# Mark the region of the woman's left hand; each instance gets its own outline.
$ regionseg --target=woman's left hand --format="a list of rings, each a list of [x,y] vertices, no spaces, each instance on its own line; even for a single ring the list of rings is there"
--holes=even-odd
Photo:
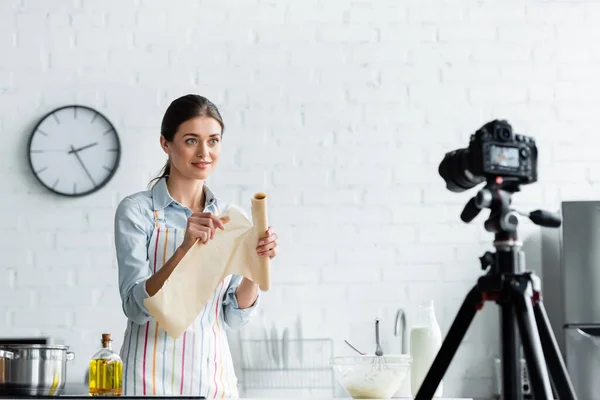
[[[278,236],[273,230],[271,226],[266,230],[267,237],[259,239],[257,248],[256,249],[258,256],[269,256],[270,259],[273,259],[276,255],[277,242]]]

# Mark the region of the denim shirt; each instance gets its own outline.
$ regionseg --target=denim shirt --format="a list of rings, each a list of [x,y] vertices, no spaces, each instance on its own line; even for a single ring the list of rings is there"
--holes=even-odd
[[[148,248],[155,224],[153,210],[163,210],[166,223],[169,228],[183,229],[187,228],[187,219],[193,213],[190,209],[181,205],[170,196],[166,183],[166,179],[162,178],[149,190],[138,192],[123,198],[116,209],[114,235],[118,267],[119,289],[122,301],[122,307],[126,317],[137,324],[144,324],[150,320],[151,316],[143,302],[149,296],[145,288],[146,280],[152,276],[152,271],[148,257]],[[251,307],[243,309],[239,308],[235,292],[242,280],[242,276],[234,275],[224,295],[223,308],[224,319],[229,328],[234,329],[245,325],[256,312],[260,297],[260,289],[257,299]],[[222,214],[229,208],[229,204],[222,204],[205,184],[204,186],[205,202],[204,212],[215,213],[219,210]]]

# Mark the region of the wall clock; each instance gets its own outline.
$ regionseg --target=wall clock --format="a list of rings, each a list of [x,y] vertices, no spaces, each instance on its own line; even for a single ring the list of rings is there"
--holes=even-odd
[[[68,105],[54,110],[43,116],[31,134],[28,147],[29,163],[34,175],[41,184],[56,194],[74,197],[87,195],[99,190],[110,181],[119,165],[121,152],[120,141],[116,130],[109,120],[99,112],[89,107],[77,105]]]

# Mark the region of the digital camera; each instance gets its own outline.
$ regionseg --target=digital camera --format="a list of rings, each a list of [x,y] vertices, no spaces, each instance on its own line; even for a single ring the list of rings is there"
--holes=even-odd
[[[469,146],[446,153],[438,168],[439,173],[446,183],[447,189],[453,192],[462,192],[471,188],[484,181],[489,181],[501,176],[506,181],[511,181],[518,184],[530,184],[537,181],[537,163],[538,153],[536,144],[533,137],[513,133],[511,125],[504,120],[494,120],[485,124],[470,137]]]

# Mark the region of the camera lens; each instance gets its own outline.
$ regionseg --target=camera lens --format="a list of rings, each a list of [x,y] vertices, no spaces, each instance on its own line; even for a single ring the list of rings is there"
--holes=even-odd
[[[473,187],[482,182],[484,178],[475,176],[468,170],[469,162],[469,155],[467,149],[460,149],[446,153],[439,166],[438,171],[440,175],[444,180],[446,184],[446,188],[450,191],[457,193],[465,191]]]

